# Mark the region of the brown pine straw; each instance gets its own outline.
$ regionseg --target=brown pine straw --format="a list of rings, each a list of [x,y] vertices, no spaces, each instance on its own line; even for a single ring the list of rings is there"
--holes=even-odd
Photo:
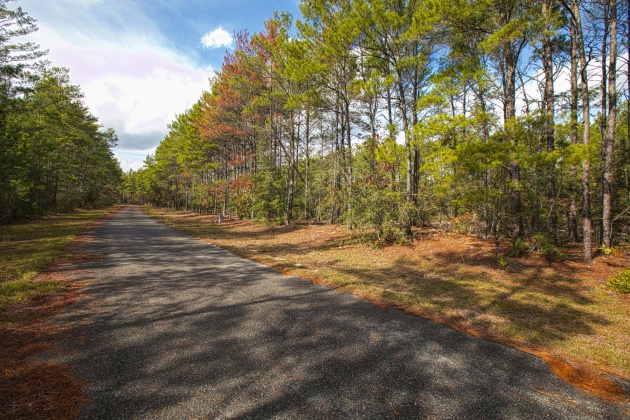
[[[411,310],[406,308],[401,308],[404,312],[430,319],[434,321],[448,326],[462,333],[471,335],[480,338],[495,341],[509,346],[541,358],[546,361],[555,374],[565,381],[577,387],[587,391],[607,401],[620,402],[625,402],[630,401],[630,397],[621,387],[611,380],[591,369],[571,363],[560,357],[539,349],[503,339],[487,331],[471,328],[467,326],[452,322],[422,311]],[[382,302],[376,302],[380,307],[388,306]]]
[[[80,284],[68,284],[63,291],[40,301],[28,303],[10,308],[2,314],[0,329],[0,419],[72,419],[77,417],[79,406],[87,403],[83,384],[76,382],[70,375],[70,367],[48,362],[32,360],[45,351],[54,351],[50,339],[65,329],[61,326],[46,321],[48,317],[78,299]]]
[[[66,257],[53,262],[34,281],[48,280],[61,283],[65,286],[62,291],[40,300],[10,307],[0,314],[0,419],[21,420],[41,419],[54,420],[63,420],[74,419],[78,417],[79,408],[89,402],[86,396],[84,384],[76,381],[71,375],[71,367],[49,362],[33,359],[45,352],[54,353],[56,349],[52,343],[52,339],[67,328],[57,323],[49,322],[49,317],[77,300],[85,283],[69,280],[65,274],[69,272],[78,273],[76,266],[77,262],[101,257],[91,254],[73,252],[77,245],[91,240],[91,234],[95,227],[114,215],[117,211],[93,223],[64,250]]]
[[[554,373],[565,381],[602,399],[614,402],[630,402],[630,395],[626,392],[616,383],[593,369],[572,363],[563,358],[540,349],[520,343],[510,341],[496,335],[489,331],[471,327],[419,309],[404,307],[392,300],[381,297],[377,297],[366,292],[354,290],[350,288],[333,284],[322,278],[309,277],[310,281],[316,285],[325,285],[339,291],[345,291],[356,295],[376,305],[382,309],[392,308],[401,310],[412,315],[422,317],[450,327],[462,333],[483,339],[495,341],[541,358],[546,361]],[[292,269],[280,266],[275,266],[266,261],[249,256],[246,257],[263,264],[268,265],[284,275],[293,275]]]
[[[2,373],[0,391],[0,418],[7,419],[70,419],[77,418],[79,405],[88,402],[84,395],[83,385],[75,381],[69,374],[70,367],[44,362],[22,362],[6,367]]]
[[[448,326],[460,332],[472,335],[479,338],[495,341],[509,346],[541,358],[546,361],[554,373],[565,381],[579,388],[587,391],[607,401],[620,402],[630,402],[630,397],[618,384],[592,369],[572,363],[563,358],[538,348],[503,339],[488,331],[473,328],[457,323],[450,322],[423,311],[408,310],[403,308],[405,312],[424,317]]]
[[[615,402],[630,402],[630,396],[618,384],[592,369],[572,363],[558,356],[537,348],[503,339],[490,332],[471,327],[452,321],[422,310],[403,307],[389,299],[376,297],[367,293],[330,284],[322,278],[310,279],[315,284],[323,284],[338,290],[352,293],[374,304],[383,309],[392,308],[401,310],[406,313],[428,319],[450,327],[462,333],[471,335],[478,338],[492,340],[536,356],[546,361],[554,373],[567,382],[579,388],[587,391],[605,400]],[[287,275],[291,275],[290,270],[278,270]]]
[[[66,287],[63,291],[40,301],[12,307],[0,315],[0,419],[38,419],[63,420],[77,418],[79,408],[88,403],[83,384],[73,380],[70,367],[31,359],[45,351],[54,351],[50,339],[64,330],[62,326],[46,322],[47,318],[78,298],[83,285],[77,282],[70,282],[60,273],[62,265],[86,259],[99,258],[95,255],[75,253],[72,257],[52,264],[41,278],[64,282]],[[630,401],[630,397],[616,383],[591,369],[575,365],[548,352],[500,339],[489,332],[471,328],[423,311],[401,307],[389,300],[331,285],[322,279],[311,279],[316,284],[323,284],[356,294],[382,308],[397,308],[414,315],[423,317],[451,327],[458,331],[481,338],[497,341],[542,358],[560,378],[603,399],[617,402]],[[74,244],[89,241],[93,227],[77,238]],[[278,269],[285,274],[292,274],[290,269]],[[106,220],[102,219],[93,226]]]

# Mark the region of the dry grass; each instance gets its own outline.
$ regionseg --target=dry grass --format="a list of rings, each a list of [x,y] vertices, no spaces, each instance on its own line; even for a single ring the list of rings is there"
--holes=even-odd
[[[213,216],[202,216],[188,212],[174,212],[153,208],[145,208],[147,213],[176,228],[241,255],[272,266],[281,272],[293,274],[357,294],[385,307],[394,307],[450,325],[459,330],[506,343],[544,357],[560,376],[585,388],[612,398],[618,398],[622,393],[621,389],[600,375],[609,374],[630,380],[630,335],[627,328],[630,315],[630,297],[604,288],[607,279],[630,262],[627,256],[599,257],[589,264],[579,262],[578,249],[569,250],[572,258],[563,262],[550,262],[536,252],[510,261],[506,268],[501,268],[494,259],[494,245],[471,236],[422,230],[411,246],[394,246],[378,249],[360,243],[342,227],[326,225],[297,225],[285,227],[272,227],[248,221],[232,220],[217,225]]]

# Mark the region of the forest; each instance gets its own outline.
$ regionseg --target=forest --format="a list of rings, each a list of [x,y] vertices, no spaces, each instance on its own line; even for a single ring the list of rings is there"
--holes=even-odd
[[[55,67],[44,59],[47,52],[32,42],[19,42],[20,37],[38,30],[34,19],[19,7],[12,9],[6,7],[10,0],[0,0],[0,225],[55,212],[68,211],[78,208],[94,208],[112,204],[118,201],[118,190],[123,172],[112,152],[118,139],[113,129],[104,129],[83,103],[80,88],[70,82],[68,69]]]
[[[630,238],[630,144],[628,140],[628,3],[611,0],[442,0],[301,0],[301,19],[277,12],[259,33],[238,32],[221,68],[211,79],[209,88],[192,107],[176,117],[154,155],[147,156],[143,168],[125,173],[121,195],[125,202],[149,204],[289,224],[302,221],[344,224],[380,243],[403,242],[413,237],[414,228],[427,225],[495,240],[510,239],[515,255],[535,244],[553,257],[564,243],[581,242],[585,261],[596,252],[605,252]]]

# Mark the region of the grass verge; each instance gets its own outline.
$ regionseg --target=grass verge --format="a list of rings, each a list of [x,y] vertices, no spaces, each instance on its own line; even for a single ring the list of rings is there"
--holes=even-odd
[[[117,209],[113,207],[107,209],[83,211],[52,216],[25,223],[0,227],[0,418],[13,419],[44,418],[54,420],[77,418],[79,407],[87,403],[84,386],[72,377],[70,367],[33,358],[47,351],[55,351],[53,337],[63,331],[67,326],[49,322],[49,317],[77,299],[83,284],[70,279],[79,261],[95,256],[63,251],[66,247],[79,241],[77,236]],[[89,236],[83,234],[79,237],[81,241],[89,240]]]
[[[361,243],[342,227],[325,225],[274,227],[248,221],[232,220],[218,225],[213,217],[154,208],[143,208],[148,214],[175,228],[241,255],[272,266],[281,272],[293,274],[362,296],[384,307],[393,307],[449,325],[461,331],[508,344],[544,358],[560,377],[609,399],[628,399],[620,387],[606,378],[608,374],[630,381],[630,337],[627,324],[630,317],[630,296],[607,290],[605,281],[630,262],[627,257],[600,257],[588,265],[569,254],[565,261],[550,261],[540,253],[530,253],[518,258],[510,258],[503,267],[494,260],[494,244],[470,236],[423,230],[410,246],[393,246],[380,249]]]
[[[94,210],[80,210],[72,213],[50,216],[24,223],[0,226],[0,313],[6,308],[17,304],[39,299],[62,289],[63,285],[59,282],[36,280],[37,274],[57,256],[75,237],[79,233],[92,223],[97,220],[112,212],[114,208]]]

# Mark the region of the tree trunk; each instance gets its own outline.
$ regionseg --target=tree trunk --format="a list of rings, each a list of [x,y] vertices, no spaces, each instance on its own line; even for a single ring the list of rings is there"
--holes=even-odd
[[[515,82],[517,58],[512,43],[508,42],[504,49],[503,56],[506,74],[505,79],[506,84],[505,89],[504,123],[507,133],[516,116],[516,95]],[[510,190],[510,202],[512,221],[512,236],[513,240],[523,236],[524,230],[522,211],[522,200],[520,186],[520,165],[516,159],[508,164],[511,185]],[[513,142],[516,147],[517,140],[514,136]]]
[[[398,100],[402,118],[405,141],[406,163],[407,172],[406,177],[406,203],[413,203],[413,181],[414,177],[413,170],[412,151],[410,135],[410,130],[404,88],[400,71],[397,72],[398,82],[399,98]],[[412,232],[412,224],[411,215],[408,208],[405,223],[405,228],[407,236],[411,236]]]
[[[602,6],[603,14],[603,28],[601,52],[601,73],[602,75],[600,87],[601,93],[601,109],[600,132],[602,139],[606,136],[607,118],[607,62],[607,43],[609,34],[610,22],[608,18],[610,9],[608,4],[604,3]],[[604,158],[604,153],[602,148],[602,158]]]
[[[607,127],[605,135],[602,142],[603,159],[602,188],[602,232],[601,243],[607,247],[611,247],[611,209],[612,187],[612,165],[615,136],[616,114],[616,67],[617,45],[616,41],[617,31],[617,13],[616,0],[608,0],[609,11],[610,15],[610,47],[608,77],[608,110]]]
[[[555,150],[554,116],[554,97],[553,74],[553,58],[551,41],[549,31],[551,31],[551,0],[543,0],[542,5],[542,12],[546,22],[543,37],[543,65],[545,77],[544,99],[545,105],[545,127],[546,149],[549,154]],[[548,220],[548,230],[551,241],[555,244],[557,236],[556,186],[555,171],[555,160],[549,163],[548,172],[548,177],[549,181],[548,190],[548,203],[549,207]]]
[[[348,210],[347,224],[349,229],[353,229],[353,212],[352,203],[353,195],[352,191],[353,181],[353,167],[351,134],[350,109],[350,102],[346,94],[344,101],[345,124],[344,126],[346,135],[348,151],[347,152],[347,190],[348,194],[347,199],[347,212]]]
[[[487,240],[489,232],[489,182],[490,170],[485,168],[483,177],[484,191],[483,216],[483,233],[482,235],[484,240]],[[487,119],[485,115],[487,111],[485,96],[483,93],[483,87],[480,87],[480,99],[482,110],[484,114],[483,131],[483,140],[484,144],[487,144],[489,139],[489,129]]]
[[[578,124],[577,120],[578,114],[578,96],[577,73],[578,69],[577,46],[575,36],[575,25],[572,21],[571,28],[571,46],[570,69],[570,114],[571,136],[571,145],[578,145]],[[568,186],[569,190],[568,227],[568,235],[571,241],[578,242],[577,213],[577,203],[576,197],[578,192],[578,188],[576,184],[577,176],[577,169],[575,165],[571,163],[570,168],[570,178]]]
[[[576,28],[575,32],[576,44],[579,58],[580,68],[581,92],[583,119],[583,144],[588,151],[590,140],[590,123],[589,119],[590,111],[590,105],[588,89],[588,78],[587,65],[583,35],[581,16],[578,0],[571,0],[571,10]],[[592,260],[592,224],[591,209],[590,186],[590,156],[587,151],[587,155],[582,164],[582,178],[583,212],[582,216],[583,222],[583,257],[586,262]]]
[[[306,109],[305,145],[305,173],[304,200],[305,204],[304,213],[304,219],[307,220],[309,219],[309,198],[310,193],[309,189],[310,187],[309,183],[310,161],[309,151],[310,131],[310,110]]]
[[[295,145],[295,132],[293,111],[290,112],[290,140],[288,157],[287,168],[287,194],[285,211],[284,224],[289,225],[292,221],[294,195],[295,181],[295,167],[294,163]]]
[[[414,134],[412,139],[413,155],[413,169],[412,192],[412,200],[415,206],[418,204],[419,178],[420,174],[420,150],[419,150],[415,140],[415,136]],[[413,132],[418,123],[418,113],[416,105],[419,99],[420,92],[419,87],[418,73],[417,69],[414,71],[413,92],[412,98],[413,102],[413,106],[411,110],[412,120],[412,124],[410,128]]]

